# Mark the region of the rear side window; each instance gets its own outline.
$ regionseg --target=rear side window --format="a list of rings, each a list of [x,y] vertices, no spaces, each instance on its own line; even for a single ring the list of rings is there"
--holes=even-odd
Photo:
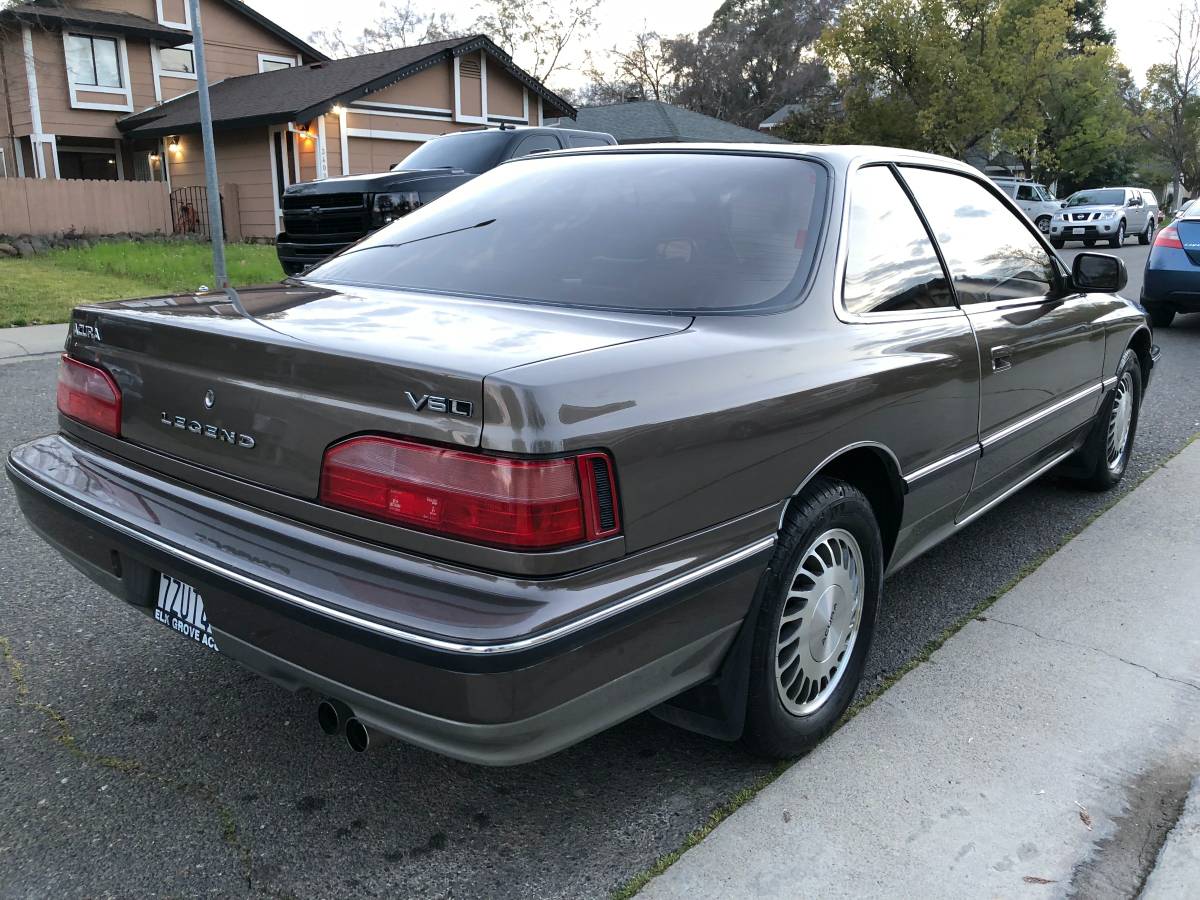
[[[953,306],[953,300],[944,273],[933,246],[915,210],[890,168],[878,166],[861,169],[854,177],[851,192],[851,205],[847,243],[848,248],[843,298],[847,311],[856,314],[913,310]]]
[[[513,159],[535,153],[555,151],[561,149],[561,145],[556,137],[542,134],[530,136],[520,141],[512,153]]]
[[[902,172],[936,237],[948,267],[961,305],[1043,297],[1051,293],[1054,283],[1053,262],[1019,214],[1012,212],[984,187],[973,179],[952,173],[905,167]]]
[[[424,290],[598,308],[691,313],[772,309],[795,303],[810,271],[824,215],[827,176],[821,164],[803,159],[714,152],[630,152],[551,157],[534,156],[506,163],[388,226],[311,271],[305,280]]]

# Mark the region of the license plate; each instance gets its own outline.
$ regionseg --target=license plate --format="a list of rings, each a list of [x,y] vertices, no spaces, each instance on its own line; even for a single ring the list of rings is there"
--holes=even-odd
[[[157,602],[154,614],[156,620],[186,637],[214,651],[220,650],[213,638],[211,625],[207,617],[202,597],[193,587],[168,575],[161,574]]]
[[[1073,228],[1072,233],[1077,235],[1081,235],[1086,233],[1086,228]]]

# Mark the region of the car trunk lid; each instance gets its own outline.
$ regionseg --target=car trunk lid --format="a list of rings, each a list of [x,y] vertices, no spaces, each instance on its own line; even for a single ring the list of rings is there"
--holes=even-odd
[[[1175,227],[1184,250],[1191,262],[1195,265],[1200,266],[1200,220],[1181,219],[1175,222]]]
[[[510,367],[686,329],[692,320],[686,317],[615,315],[511,303],[379,290],[334,290],[287,285],[241,292],[244,315],[221,293],[125,301],[77,309],[69,348],[73,356],[105,366],[122,388],[122,438],[158,452],[293,495],[316,497],[323,454],[329,445],[353,434],[378,432],[466,447],[480,446],[484,377]]]

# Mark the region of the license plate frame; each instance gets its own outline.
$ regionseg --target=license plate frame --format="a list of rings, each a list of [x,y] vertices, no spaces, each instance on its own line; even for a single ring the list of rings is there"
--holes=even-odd
[[[153,615],[156,621],[185,638],[215,652],[220,652],[212,632],[212,626],[201,594],[194,586],[165,573],[160,573]]]
[[[1073,235],[1084,235],[1086,232],[1086,228],[1072,228],[1071,231]]]

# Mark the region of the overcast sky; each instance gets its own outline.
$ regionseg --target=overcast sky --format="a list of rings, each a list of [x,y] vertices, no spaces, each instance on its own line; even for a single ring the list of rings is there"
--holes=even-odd
[[[632,35],[644,29],[654,30],[666,35],[695,32],[708,23],[721,0],[604,0],[601,10],[601,28],[588,45],[599,58],[601,50],[628,43]],[[1166,52],[1163,42],[1164,21],[1175,4],[1174,0],[1108,0],[1107,24],[1116,32],[1118,52],[1139,82],[1143,82],[1145,70]],[[339,0],[335,4],[322,0],[249,0],[250,4],[301,37],[307,37],[312,31],[340,24],[348,34],[354,34],[376,17],[379,7],[378,0]],[[477,0],[440,0],[423,4],[418,1],[417,5],[452,13],[464,21],[471,21]],[[554,86],[574,86],[581,77],[575,72],[552,77],[551,81]],[[572,48],[571,61],[577,69],[581,68],[583,45]]]

